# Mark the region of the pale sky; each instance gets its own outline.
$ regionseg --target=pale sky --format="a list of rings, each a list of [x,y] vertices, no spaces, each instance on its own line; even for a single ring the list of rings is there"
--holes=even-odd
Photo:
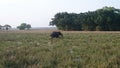
[[[33,27],[48,27],[49,25],[49,23],[56,13],[60,12],[77,13],[85,12],[90,11],[96,11],[94,10],[99,9],[105,6],[106,6],[110,7],[108,6],[114,7],[118,9],[120,9],[120,0],[0,0],[0,25],[3,25],[8,24],[12,26],[13,27],[15,27],[21,24],[22,23],[32,24],[30,25]]]

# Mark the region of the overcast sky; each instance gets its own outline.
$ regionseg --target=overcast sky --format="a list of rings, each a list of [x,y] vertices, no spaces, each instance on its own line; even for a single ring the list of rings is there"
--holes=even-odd
[[[77,13],[85,12],[90,11],[96,11],[94,10],[99,9],[105,6],[109,6],[114,7],[120,9],[120,0],[0,0],[0,25],[3,25],[8,24],[12,26],[13,27],[15,27],[25,22],[26,23],[31,24],[32,27],[45,27],[49,26],[49,23],[56,13],[60,12]]]

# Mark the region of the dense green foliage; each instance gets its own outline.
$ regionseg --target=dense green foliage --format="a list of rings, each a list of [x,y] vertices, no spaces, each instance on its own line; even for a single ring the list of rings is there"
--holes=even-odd
[[[0,33],[0,68],[120,68],[120,33],[89,33],[71,32],[63,32],[64,36],[64,38],[62,39],[54,39],[53,42],[50,41],[49,36],[50,33],[49,32],[45,33],[39,33],[25,32],[27,33],[21,32],[23,33],[17,32],[4,32]]]
[[[20,24],[22,25],[16,27],[21,30],[30,29],[31,27],[31,25],[30,24],[22,23]]]
[[[119,31],[120,29],[120,9],[117,9],[113,7],[104,7],[101,9],[99,9],[95,11],[90,11],[83,13],[78,14],[74,13],[66,13],[68,12],[57,13],[50,23],[50,25],[54,25],[57,26],[58,29],[65,30],[82,30],[93,31],[97,30],[98,31]]]

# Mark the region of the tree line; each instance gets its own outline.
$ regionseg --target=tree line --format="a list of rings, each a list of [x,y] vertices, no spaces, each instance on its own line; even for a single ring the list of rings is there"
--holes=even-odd
[[[26,23],[21,23],[18,27],[17,25],[17,29],[21,30],[25,30],[25,29],[29,30],[31,27],[31,25]],[[9,25],[7,24],[2,26],[1,24],[0,26],[0,30],[10,30],[8,29],[13,28]]]
[[[57,13],[54,17],[50,22],[50,25],[53,25],[51,26],[55,25],[58,29],[63,30],[74,30],[89,31],[119,31],[120,29],[120,9],[117,9],[113,7],[108,7],[106,6],[100,9],[98,9],[94,11],[90,11],[82,13],[77,14],[75,13],[69,13],[65,12]]]

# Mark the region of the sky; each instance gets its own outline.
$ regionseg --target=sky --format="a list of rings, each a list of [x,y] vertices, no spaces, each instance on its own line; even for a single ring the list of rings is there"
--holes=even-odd
[[[120,0],[0,0],[0,25],[3,25],[8,24],[15,28],[16,27],[20,25],[22,23],[32,24],[30,25],[33,27],[49,27],[49,23],[56,13],[63,12],[74,13],[78,13],[90,11],[94,11],[101,8],[105,6],[112,7],[116,7],[114,8],[120,9]]]

